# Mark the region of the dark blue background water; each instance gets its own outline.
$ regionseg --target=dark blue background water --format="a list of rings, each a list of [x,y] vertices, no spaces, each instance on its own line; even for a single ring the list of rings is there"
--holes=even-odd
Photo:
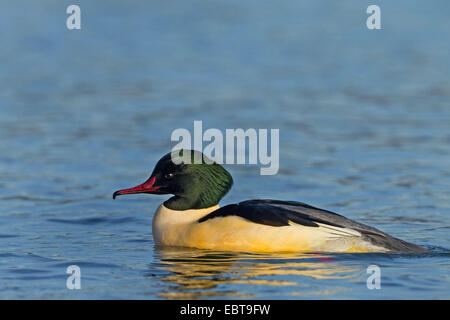
[[[263,298],[288,299],[309,298],[372,299],[449,298],[450,157],[449,1],[264,1],[81,1],[76,1],[82,11],[82,30],[68,31],[65,25],[69,1],[3,1],[0,5],[0,84],[0,298],[89,298]],[[301,254],[259,255],[154,247],[151,231],[152,214],[164,197],[141,195],[111,200],[112,191],[145,181],[157,160],[171,149],[170,133],[177,128],[193,129],[193,120],[202,120],[204,128],[280,128],[280,173],[274,176],[260,176],[258,166],[228,166],[236,183],[222,204],[253,198],[270,198],[302,201],[333,210],[401,238],[431,248],[434,253],[421,257],[374,254],[307,255]],[[82,290],[67,290],[65,268],[74,263],[82,269]],[[369,31],[366,27],[367,5],[378,4],[382,11],[382,30]],[[367,267],[374,264],[382,268],[381,290],[366,289]]]

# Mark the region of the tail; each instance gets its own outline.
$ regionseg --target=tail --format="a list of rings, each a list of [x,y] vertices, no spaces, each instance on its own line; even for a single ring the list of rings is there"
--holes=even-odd
[[[385,248],[389,250],[389,252],[395,253],[414,254],[423,254],[430,253],[431,251],[421,246],[410,243],[394,237],[390,236],[386,234],[382,235],[378,234],[366,233],[363,236],[363,240],[371,243],[371,244]]]

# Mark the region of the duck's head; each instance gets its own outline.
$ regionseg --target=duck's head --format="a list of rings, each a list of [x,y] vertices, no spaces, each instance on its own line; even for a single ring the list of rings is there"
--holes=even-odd
[[[163,204],[170,209],[175,210],[182,210],[206,208],[217,205],[220,200],[229,190],[233,184],[233,180],[230,174],[220,165],[205,157],[201,152],[188,150],[182,150],[169,153],[162,157],[158,162],[148,180],[142,184],[135,187],[116,191],[113,195],[114,200],[118,195],[144,193],[153,194],[172,194],[175,195]],[[185,161],[185,152],[189,152],[191,161]],[[201,159],[201,163],[194,163],[194,157]]]

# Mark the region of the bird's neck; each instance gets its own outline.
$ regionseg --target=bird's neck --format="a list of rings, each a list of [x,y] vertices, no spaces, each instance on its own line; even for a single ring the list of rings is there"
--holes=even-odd
[[[178,211],[202,209],[217,206],[219,201],[221,197],[204,197],[194,198],[178,196],[174,196],[164,202],[164,206],[169,209]]]

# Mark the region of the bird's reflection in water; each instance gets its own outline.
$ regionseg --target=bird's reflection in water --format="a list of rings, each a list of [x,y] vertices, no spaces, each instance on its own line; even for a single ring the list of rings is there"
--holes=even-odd
[[[308,277],[316,279],[343,279],[355,277],[355,273],[360,273],[359,269],[341,266],[335,256],[323,254],[282,253],[276,254],[261,254],[229,252],[170,247],[155,248],[157,262],[150,266],[163,272],[159,280],[168,285],[163,287],[159,295],[166,298],[177,299],[190,299],[205,298],[209,296],[228,296],[238,298],[254,298],[256,293],[244,294],[233,284],[244,284],[257,285],[285,287],[290,286],[290,296],[301,296],[306,294],[302,282],[303,277]],[[325,290],[321,291],[315,290],[314,295],[324,295],[337,293]]]

